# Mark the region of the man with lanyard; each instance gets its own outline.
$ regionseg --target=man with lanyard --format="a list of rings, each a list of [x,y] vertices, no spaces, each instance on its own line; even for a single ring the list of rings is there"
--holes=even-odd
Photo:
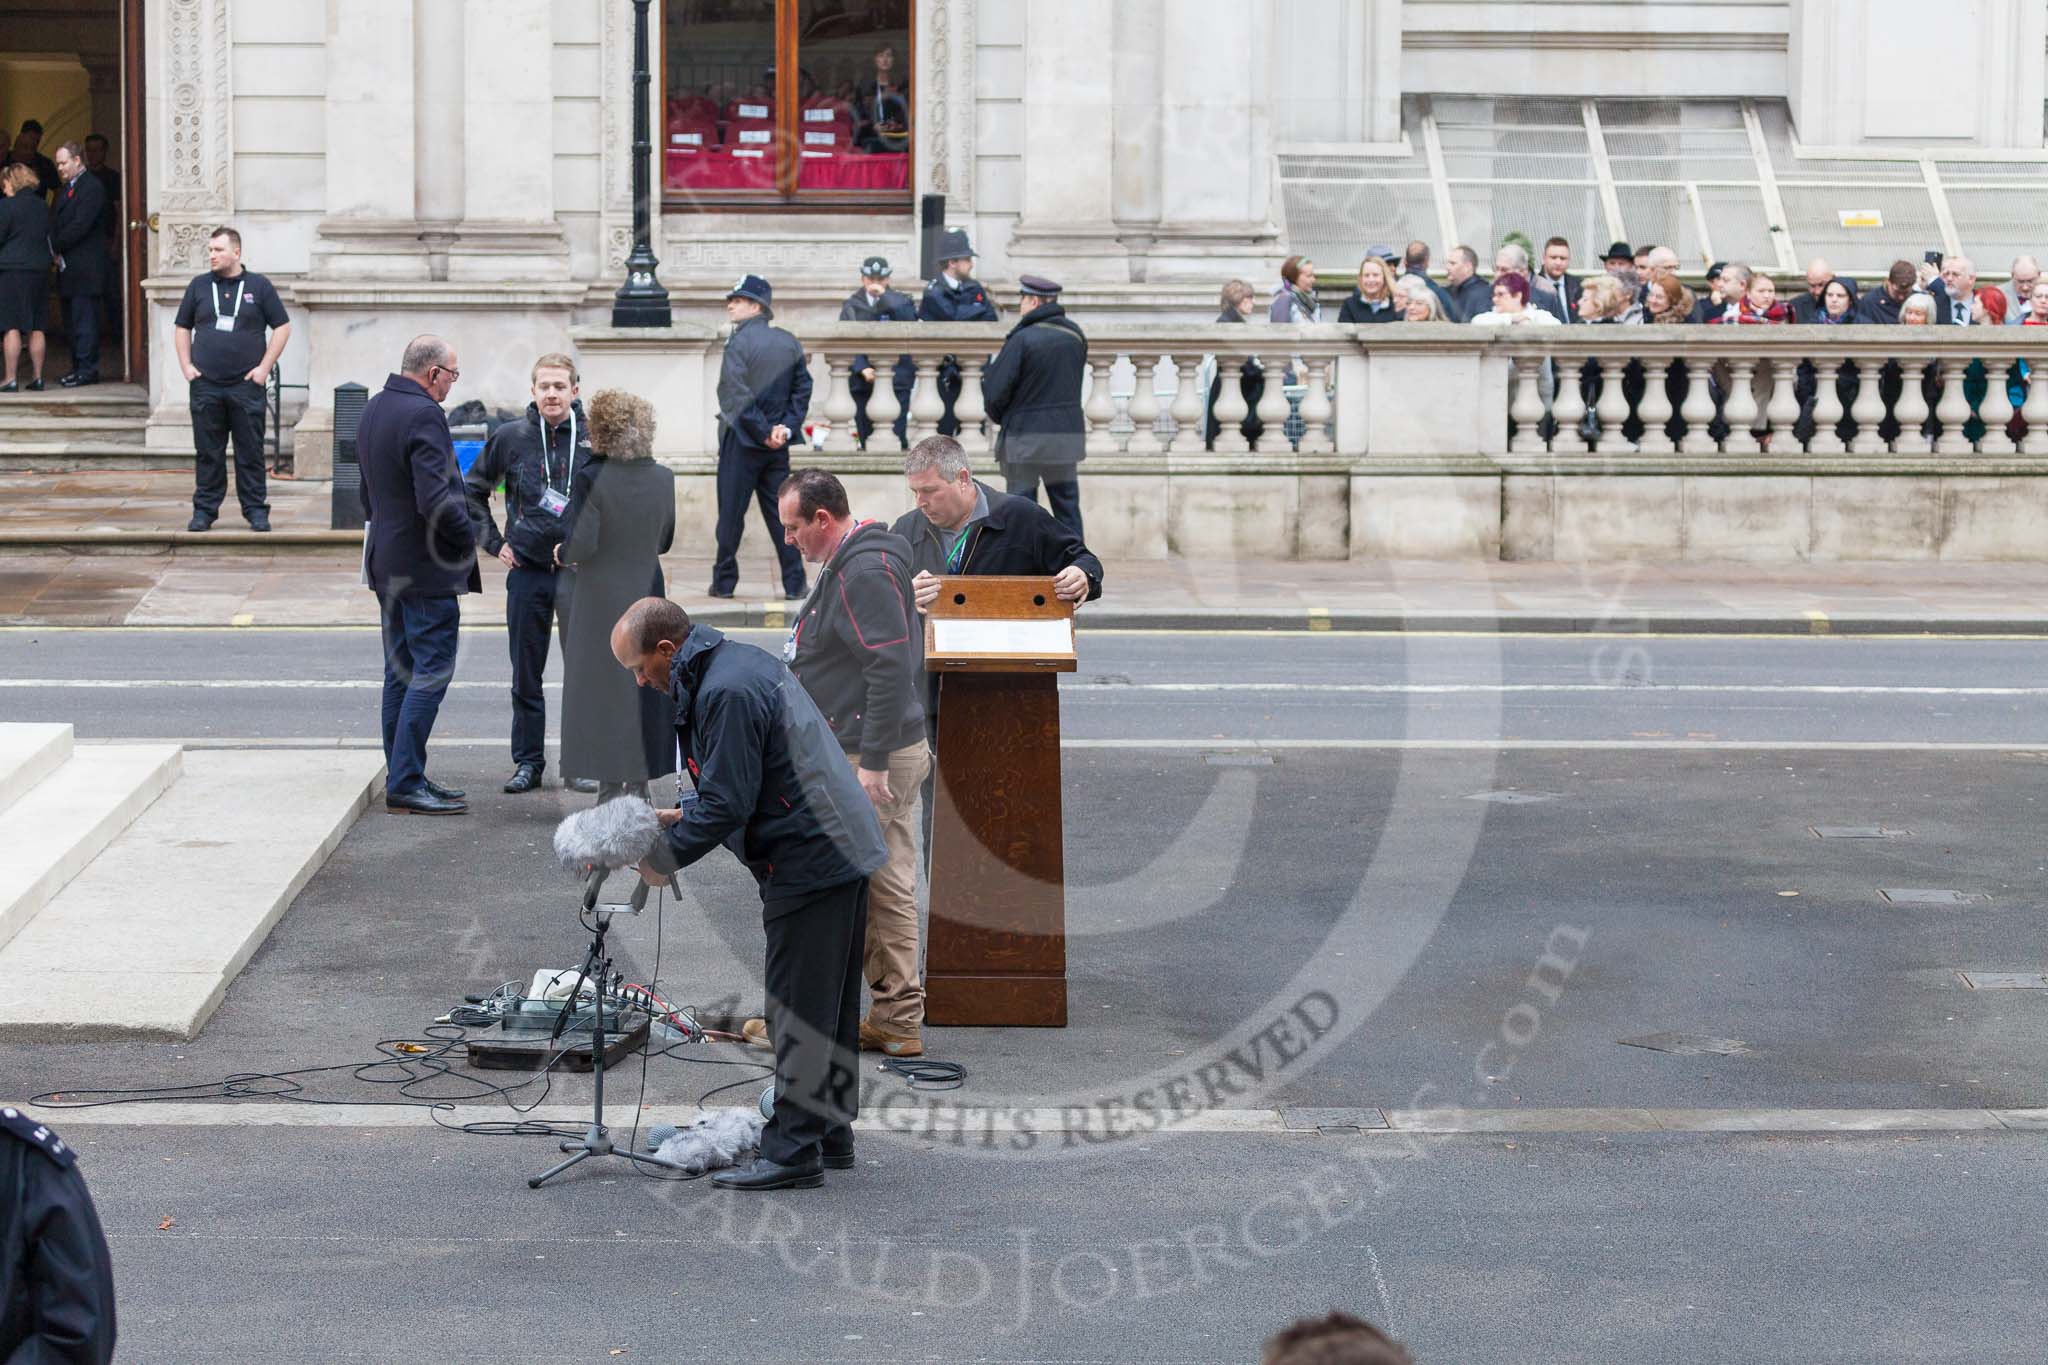
[[[928,284],[917,314],[922,321],[943,322],[1000,321],[1000,314],[985,289],[971,274],[974,256],[967,233],[958,229],[943,231],[938,248],[940,274]],[[960,428],[953,409],[963,383],[956,358],[945,356],[938,370],[937,387],[945,412],[937,426],[940,433],[952,437]]]
[[[579,373],[570,356],[552,353],[541,356],[529,372],[532,398],[523,420],[498,427],[464,479],[464,490],[480,553],[496,557],[506,566],[506,619],[513,676],[511,750],[515,771],[502,790],[518,795],[540,788],[545,765],[545,705],[542,681],[556,624],[570,605],[561,595],[557,551],[565,536],[563,520],[576,466],[590,457],[591,446],[579,398]],[[488,500],[502,482],[507,517],[502,535],[491,515]],[[596,783],[570,783],[574,790],[595,790]]]
[[[873,1003],[859,1027],[860,1049],[900,1057],[923,1056],[924,992],[919,965],[915,802],[930,765],[921,698],[921,632],[912,594],[909,546],[876,521],[855,521],[841,480],[823,469],[809,468],[792,473],[779,495],[779,514],[786,538],[809,562],[821,566],[817,584],[792,627],[783,655],[839,741],[881,823],[889,859],[871,878],[863,964]]]
[[[188,383],[195,450],[195,490],[189,532],[205,532],[214,525],[227,491],[226,457],[229,438],[233,440],[236,493],[244,516],[252,531],[269,532],[264,443],[267,380],[292,332],[288,315],[269,280],[242,267],[242,241],[236,229],[224,225],[214,230],[206,246],[210,271],[189,282],[174,318],[174,344],[181,371]]]
[[[915,608],[922,614],[939,593],[942,575],[1051,576],[1056,596],[1075,605],[1101,597],[1104,568],[1076,534],[1034,501],[994,490],[973,477],[965,452],[955,438],[934,435],[918,443],[906,456],[905,473],[916,507],[897,520],[891,530],[909,545]],[[938,726],[938,674],[928,674],[924,702],[928,738],[935,751]],[[923,783],[925,849],[929,859],[935,765]]]
[[[867,258],[861,266],[861,286],[841,305],[840,322],[875,322],[916,321],[918,309],[906,296],[887,287],[892,271],[887,259],[878,255]],[[864,449],[874,427],[868,413],[868,401],[874,390],[877,371],[865,354],[854,356],[849,390],[856,405],[856,434]],[[892,386],[901,408],[894,424],[894,433],[905,447],[907,419],[915,378],[915,366],[908,356],[898,356],[892,375]]]

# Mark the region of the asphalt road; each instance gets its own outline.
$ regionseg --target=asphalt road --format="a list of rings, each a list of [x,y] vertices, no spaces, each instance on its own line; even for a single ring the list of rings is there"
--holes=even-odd
[[[1963,973],[2040,974],[2041,807],[2048,802],[2048,711],[2034,685],[2048,641],[1130,635],[1086,635],[1066,705],[1070,1028],[930,1032],[934,1053],[967,1066],[961,1091],[919,1097],[872,1073],[869,1112],[904,1121],[861,1138],[862,1164],[817,1192],[747,1198],[595,1168],[529,1193],[551,1141],[377,1124],[352,1111],[249,1109],[197,1127],[175,1108],[98,1109],[59,1126],[82,1150],[112,1234],[133,1360],[329,1360],[1251,1361],[1261,1338],[1294,1316],[1340,1305],[1384,1322],[1426,1361],[2039,1359],[2043,1131],[1787,1134],[1781,1111],[1977,1114],[2048,1107],[2048,989],[1974,989]],[[443,719],[436,775],[472,790],[475,813],[449,822],[365,816],[302,895],[195,1043],[0,1047],[10,1092],[172,1085],[377,1059],[378,1041],[414,1037],[459,997],[581,956],[569,891],[546,846],[569,796],[502,797],[503,636],[471,636]],[[376,666],[374,636],[346,631],[0,633],[0,704],[11,718],[76,719],[82,736],[368,737],[375,691],[349,686]],[[750,882],[723,858],[693,869],[683,905],[620,926],[621,962],[683,1002],[755,999],[762,942]],[[753,1093],[758,1055],[715,1046],[631,1064],[610,1090],[653,1122]],[[1550,1114],[1557,1132],[1448,1136],[1352,1130],[1388,1113]],[[392,1101],[395,1070],[305,1073],[305,1099]],[[1178,1080],[1201,1097],[1188,1124],[1148,1134],[1117,1118]],[[1320,991],[1309,1050],[1289,1056],[1250,1035]],[[1766,1132],[1621,1132],[1651,1108]],[[450,1120],[511,1117],[444,1077],[424,1089],[462,1103]],[[589,1095],[582,1077],[518,1092],[558,1114]],[[1312,1132],[1254,1131],[1245,1114],[1295,1113]],[[1024,1109],[1068,1117],[1027,1143]],[[1915,904],[1908,890],[1958,892],[1962,904]]]

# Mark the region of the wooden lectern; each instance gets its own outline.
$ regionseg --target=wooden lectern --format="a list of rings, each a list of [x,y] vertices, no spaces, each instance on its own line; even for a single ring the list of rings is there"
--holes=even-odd
[[[937,1026],[1063,1026],[1067,1023],[1060,731],[1057,674],[1076,670],[1071,605],[1056,597],[1050,578],[946,576],[926,616],[925,667],[938,674],[938,753],[930,869],[930,911],[926,956],[926,1021]]]

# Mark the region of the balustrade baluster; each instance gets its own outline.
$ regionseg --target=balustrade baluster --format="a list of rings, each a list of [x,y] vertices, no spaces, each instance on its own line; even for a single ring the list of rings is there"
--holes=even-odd
[[[1669,363],[1659,359],[1647,359],[1643,361],[1645,387],[1637,412],[1644,427],[1638,444],[1638,451],[1648,454],[1667,454],[1678,448],[1666,428],[1673,413],[1667,386]]]
[[[1714,416],[1714,405],[1709,385],[1710,363],[1696,358],[1687,365],[1687,389],[1680,408],[1680,415],[1686,425],[1678,449],[1687,454],[1716,453],[1717,446],[1710,429]]]
[[[1203,449],[1202,422],[1205,394],[1198,389],[1199,364],[1185,364],[1178,358],[1168,355],[1163,361],[1176,377],[1176,389],[1169,409],[1173,422],[1173,429],[1168,449],[1174,453],[1199,452]]]
[[[2027,427],[2020,448],[2022,453],[2033,455],[2048,454],[2048,364],[2037,360],[2031,364],[2027,393],[2020,411]]]
[[[1090,357],[1091,387],[1083,409],[1087,424],[1086,449],[1092,453],[1110,453],[1115,451],[1115,440],[1111,429],[1115,416],[1115,404],[1110,392],[1110,372],[1117,357],[1113,354],[1097,354]]]
[[[1246,453],[1252,449],[1242,430],[1242,425],[1250,413],[1242,391],[1240,379],[1241,366],[1252,357],[1219,353],[1215,357],[1219,376],[1218,393],[1213,409],[1213,417],[1217,427],[1213,449],[1218,453]],[[1273,373],[1266,378],[1268,392],[1276,390],[1281,382],[1279,374]]]
[[[1987,392],[1978,412],[1985,428],[1979,447],[1984,454],[2010,455],[2016,452],[2017,444],[2007,429],[2015,412],[2007,388],[2007,366],[2004,362],[1986,361]]]
[[[1329,391],[1330,361],[1320,357],[1307,359],[1308,385],[1301,409],[1301,417],[1304,427],[1300,448],[1303,453],[1330,453],[1336,448],[1330,431],[1333,409]]]
[[[1815,371],[1816,399],[1813,419],[1816,427],[1808,448],[1811,454],[1845,454],[1846,448],[1837,430],[1844,413],[1837,385],[1838,373],[1843,362],[1841,357],[1815,356],[1810,359]],[[1875,387],[1877,381],[1876,368],[1868,362],[1862,367],[1870,372],[1862,376],[1863,385]]]
[[[1589,409],[1581,385],[1581,374],[1584,362],[1554,353],[1550,360],[1555,370],[1556,382],[1550,407],[1553,429],[1550,439],[1550,450],[1554,453],[1582,453],[1589,448],[1582,426]]]
[[[1756,369],[1755,358],[1733,358],[1731,362],[1731,379],[1724,403],[1724,419],[1729,430],[1723,447],[1728,454],[1755,454],[1761,449],[1752,428],[1759,412],[1752,385]]]
[[[855,451],[857,444],[854,419],[858,409],[850,391],[851,355],[828,354],[825,358],[829,374],[827,393],[820,412],[829,427],[825,447],[827,451],[841,453]]]
[[[1598,433],[1593,449],[1603,455],[1629,452],[1631,447],[1624,430],[1629,406],[1623,382],[1626,365],[1622,357],[1616,356],[1603,370],[1603,383],[1595,407],[1598,424]],[[1576,376],[1567,374],[1560,368],[1558,384],[1576,383]]]
[[[1258,402],[1256,412],[1261,424],[1257,447],[1259,453],[1286,453],[1292,448],[1286,429],[1291,405],[1285,392],[1285,376],[1292,362],[1290,357],[1281,355],[1264,357],[1266,384]]]
[[[1789,357],[1781,356],[1763,363],[1772,367],[1772,389],[1765,411],[1766,433],[1771,449],[1780,453],[1797,452],[1799,444],[1796,428],[1799,415],[1799,404],[1795,390],[1798,361]]]
[[[910,398],[906,435],[911,445],[937,433],[938,424],[944,415],[944,405],[937,388],[939,362],[937,357],[926,357],[915,361],[916,376]],[[876,387],[878,393],[885,386],[892,387],[889,371],[878,364]]]
[[[903,405],[894,393],[893,364],[885,363],[876,366],[876,381],[872,386],[866,409],[871,428],[869,443],[872,448],[883,444],[874,440],[874,433],[885,433],[893,440],[893,427],[897,417],[903,413]],[[916,394],[913,390],[912,400],[914,404]]]
[[[990,439],[982,430],[986,413],[983,392],[983,377],[987,362],[979,357],[962,359],[959,363],[962,386],[954,405],[955,418],[959,426],[955,437],[968,454],[986,453],[990,447]]]
[[[1539,388],[1541,357],[1513,357],[1510,381],[1513,386],[1509,411],[1515,430],[1509,442],[1509,451],[1520,454],[1542,453],[1545,447],[1540,428],[1541,420],[1545,414]]]
[[[1947,359],[1939,362],[1940,394],[1935,414],[1941,425],[1941,431],[1935,442],[1935,453],[1948,455],[1971,454],[1974,446],[1963,429],[1971,414],[1971,408],[1963,392],[1964,372],[1969,362],[1958,359]]]
[[[1922,385],[1922,366],[1901,360],[1900,364],[1902,388],[1892,411],[1900,428],[1893,448],[1899,453],[1927,453],[1934,447],[1923,429],[1929,412]],[[1874,390],[1877,386],[1878,365],[1869,365],[1870,377],[1867,387]],[[1885,448],[1882,441],[1875,441],[1867,449],[1880,452]],[[1867,448],[1859,441],[1855,448],[1860,451]],[[1860,393],[1857,405],[1859,411],[1863,405]],[[1874,400],[1880,410],[1882,400]]]
[[[1164,448],[1157,430],[1160,407],[1156,391],[1162,366],[1157,360],[1150,367],[1138,364],[1134,358],[1134,390],[1127,409],[1133,426],[1127,447],[1128,452],[1142,454],[1157,454]]]

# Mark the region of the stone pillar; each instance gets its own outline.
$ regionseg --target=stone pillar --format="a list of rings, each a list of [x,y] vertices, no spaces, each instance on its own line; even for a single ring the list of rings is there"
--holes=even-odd
[[[1149,277],[1226,278],[1234,273],[1258,280],[1270,273],[1280,242],[1272,211],[1273,149],[1269,98],[1274,7],[1242,3],[1223,5],[1168,4],[1162,18],[1160,147],[1157,159],[1162,182],[1161,209],[1148,269]]]
[[[414,39],[414,0],[326,0],[326,211],[312,255],[314,276],[424,281],[430,274],[426,243],[421,242],[416,193],[417,168]]]
[[[463,140],[468,152],[462,181],[462,222],[450,247],[448,274],[450,279],[567,279],[570,271],[567,239],[554,213],[553,42],[536,40],[551,33],[551,0],[463,0]]]
[[[1047,274],[1063,282],[1120,283],[1130,280],[1129,263],[1113,220],[1111,177],[1098,172],[1114,159],[1114,7],[1094,0],[1017,0],[1025,9],[1024,77],[1025,97],[1022,211],[1008,250],[1017,271]]]
[[[1935,32],[1929,33],[1930,12],[1916,0],[1793,0],[1788,52],[1789,96],[1795,126],[1802,143],[1827,146],[1953,143],[1960,147],[2040,149],[2044,134],[2043,103],[2048,94],[2048,67],[2042,56],[2048,40],[2048,9],[2037,0],[1972,0],[1964,12],[1934,18]],[[1902,57],[1924,39],[1930,70],[1971,73],[1969,81],[1900,79]]]
[[[1113,118],[1112,211],[1127,253],[1133,282],[1147,279],[1150,253],[1161,214],[1161,128],[1163,67],[1162,40],[1164,0],[1124,0],[1115,6],[1113,71],[1116,100]]]

